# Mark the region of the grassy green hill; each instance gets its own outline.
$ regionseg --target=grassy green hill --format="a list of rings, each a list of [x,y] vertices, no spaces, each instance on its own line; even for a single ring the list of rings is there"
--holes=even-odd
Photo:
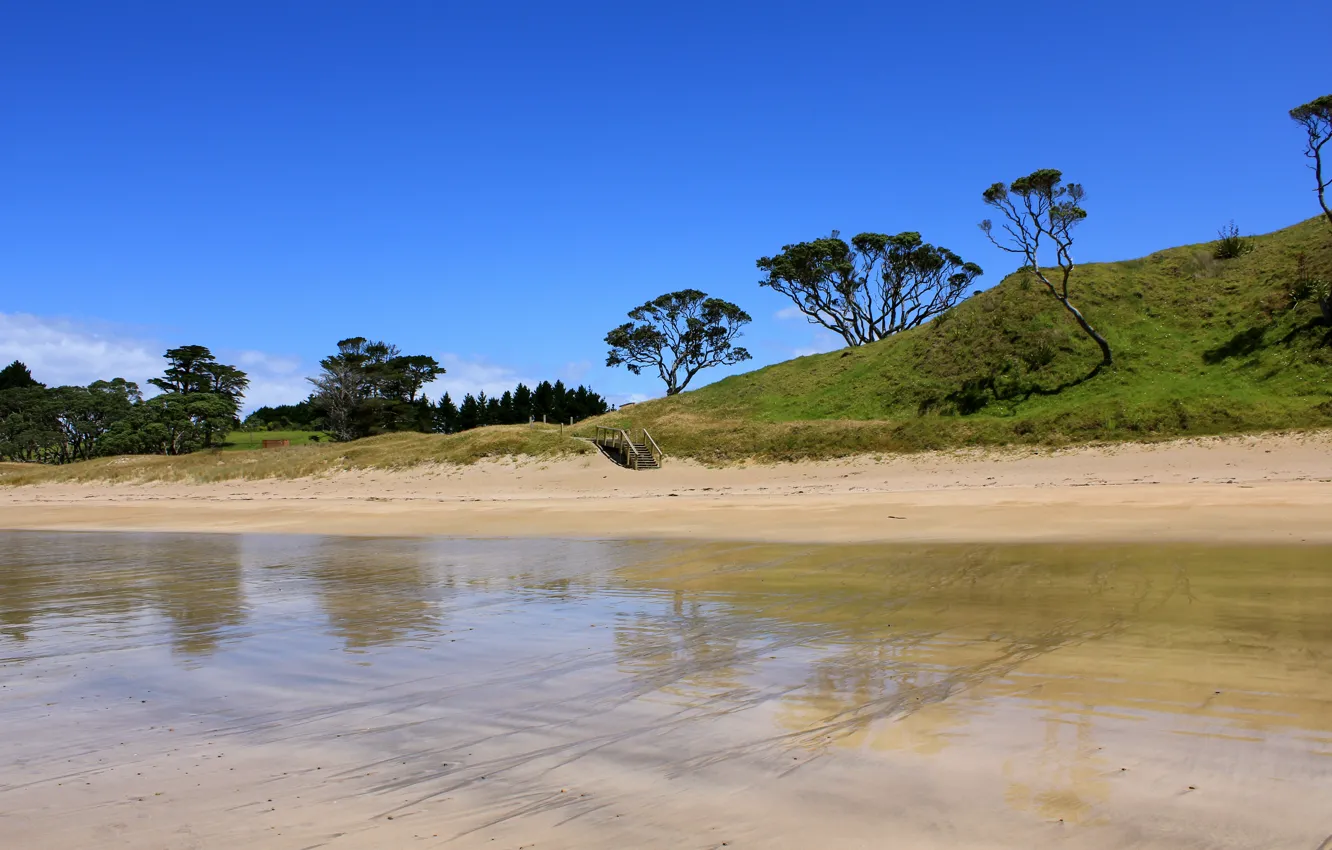
[[[744,457],[787,459],[974,445],[1140,439],[1332,425],[1332,338],[1315,305],[1291,306],[1290,293],[1300,252],[1317,273],[1332,277],[1332,231],[1321,217],[1252,240],[1253,251],[1235,259],[1216,260],[1210,243],[1167,249],[1140,259],[1080,266],[1073,275],[1073,300],[1115,347],[1116,367],[1087,377],[1100,358],[1096,348],[1038,282],[1016,273],[932,323],[875,344],[792,360],[726,379],[681,396],[640,404],[590,423],[648,428],[667,453],[719,462]]]
[[[731,378],[676,397],[645,403],[561,431],[555,427],[499,426],[450,435],[392,434],[344,444],[303,445],[265,451],[208,451],[180,457],[152,456],[109,458],[57,467],[0,463],[0,484],[93,480],[211,480],[301,476],[353,469],[394,469],[429,463],[466,463],[505,456],[551,458],[595,451],[571,434],[591,435],[596,424],[648,428],[668,455],[721,463],[740,459],[785,460],[987,445],[1133,440],[1332,426],[1332,332],[1311,303],[1291,307],[1290,292],[1301,252],[1315,273],[1332,278],[1332,231],[1321,218],[1252,240],[1253,251],[1233,260],[1214,260],[1212,243],[1168,249],[1137,260],[1081,266],[1074,274],[1074,301],[1115,347],[1117,366],[1089,376],[1100,354],[1044,288],[1016,273],[928,325],[875,344],[792,360]]]

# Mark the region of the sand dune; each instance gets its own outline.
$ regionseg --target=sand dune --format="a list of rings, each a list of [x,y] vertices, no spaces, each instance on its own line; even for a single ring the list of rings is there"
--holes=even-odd
[[[823,542],[848,541],[1211,540],[1241,542],[1332,542],[1332,435],[1321,433],[1197,440],[1046,451],[988,451],[937,453],[831,462],[710,468],[671,459],[661,471],[631,472],[599,457],[547,462],[489,462],[466,467],[429,467],[397,472],[344,473],[317,479],[241,481],[207,484],[63,484],[0,488],[0,528],[42,530],[256,531],[361,535],[428,535],[726,539]]]

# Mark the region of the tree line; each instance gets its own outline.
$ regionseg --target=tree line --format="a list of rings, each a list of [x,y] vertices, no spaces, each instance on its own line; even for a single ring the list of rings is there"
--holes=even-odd
[[[0,459],[21,462],[65,463],[118,454],[182,454],[218,444],[236,424],[240,403],[249,382],[247,375],[236,367],[218,362],[207,347],[192,345],[168,350],[164,356],[169,362],[162,376],[148,381],[163,392],[145,399],[137,383],[118,378],[95,381],[86,386],[47,386],[35,379],[27,366],[16,360],[0,371]]]
[[[396,345],[355,336],[337,343],[337,352],[321,360],[321,373],[309,380],[315,389],[303,410],[290,410],[327,430],[338,441],[397,431],[455,433],[489,425],[520,424],[531,421],[574,422],[606,412],[610,408],[602,396],[581,385],[571,391],[560,381],[543,381],[533,389],[521,384],[497,397],[468,394],[457,404],[446,391],[432,404],[421,389],[446,372],[435,359],[425,355],[403,355]],[[282,414],[262,408],[253,415],[262,421]]]
[[[160,394],[145,398],[139,384],[120,378],[96,381],[86,386],[49,387],[35,379],[27,365],[17,360],[0,371],[0,461],[65,463],[123,454],[181,454],[222,445],[235,428],[264,429],[280,428],[325,431],[338,441],[392,432],[455,433],[486,425],[517,424],[531,421],[574,422],[607,412],[609,406],[603,397],[583,385],[571,390],[561,381],[542,381],[533,390],[522,383],[496,397],[468,394],[456,405],[447,392],[432,404],[423,389],[446,371],[427,355],[404,355],[396,345],[355,336],[338,342],[336,352],[321,360],[321,373],[309,379],[314,391],[299,403],[257,409],[242,422],[237,419],[250,377],[237,367],[219,362],[206,346],[188,345],[167,350],[164,374],[148,381]]]
[[[786,296],[807,320],[840,336],[848,346],[862,346],[916,327],[944,313],[968,297],[982,269],[947,249],[926,243],[918,232],[857,234],[848,242],[835,230],[828,236],[782,246],[781,253],[755,261],[763,275],[758,284]],[[1041,169],[1008,182],[995,182],[981,193],[981,200],[998,215],[979,224],[994,246],[1019,258],[1021,271],[1038,281],[1101,352],[1096,370],[1114,365],[1113,346],[1075,304],[1072,288],[1074,232],[1089,215],[1083,205],[1087,193],[1080,183],[1066,182],[1060,169]],[[607,367],[623,365],[636,375],[646,369],[655,371],[671,396],[683,391],[701,369],[750,360],[749,351],[734,344],[752,318],[736,304],[690,289],[664,294],[629,311],[629,320],[606,334]],[[1325,163],[1323,154],[1332,137],[1332,94],[1291,109],[1289,115],[1306,133],[1305,153],[1314,176],[1314,192],[1327,219],[1332,224],[1332,163]],[[1326,323],[1332,323],[1332,281],[1310,273],[1302,257],[1291,294],[1293,302],[1316,301]],[[1237,257],[1246,245],[1233,225],[1223,232],[1217,259]]]

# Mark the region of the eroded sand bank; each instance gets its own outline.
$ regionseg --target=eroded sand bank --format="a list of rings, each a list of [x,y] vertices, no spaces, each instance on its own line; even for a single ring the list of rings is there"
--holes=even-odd
[[[1038,451],[936,453],[835,462],[710,468],[675,460],[654,472],[629,472],[600,457],[527,463],[491,462],[467,467],[339,474],[318,479],[238,481],[209,484],[79,484],[0,488],[0,528],[38,530],[260,531],[332,534],[724,539],[825,542],[888,541],[1194,540],[1203,541],[1332,542],[1332,435],[1321,433]]]

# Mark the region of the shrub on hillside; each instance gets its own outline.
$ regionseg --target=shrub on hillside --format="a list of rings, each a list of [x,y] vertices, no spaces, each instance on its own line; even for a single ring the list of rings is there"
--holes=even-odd
[[[1332,281],[1327,277],[1316,274],[1311,268],[1306,254],[1300,253],[1297,258],[1297,266],[1295,279],[1290,292],[1293,309],[1305,302],[1313,302],[1318,305],[1325,321],[1332,323]]]
[[[1238,229],[1233,220],[1218,231],[1219,238],[1213,253],[1214,257],[1219,260],[1235,259],[1251,251],[1253,246],[1251,241],[1240,236]]]

